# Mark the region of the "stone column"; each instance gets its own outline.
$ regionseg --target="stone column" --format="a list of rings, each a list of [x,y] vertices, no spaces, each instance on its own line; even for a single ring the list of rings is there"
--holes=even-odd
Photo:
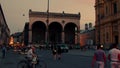
[[[29,43],[32,42],[32,30],[29,30]]]
[[[80,44],[80,26],[78,24],[77,29],[74,30],[77,30],[77,33],[75,33],[76,39],[76,44]]]
[[[78,30],[77,35],[77,44],[80,44],[80,32]]]
[[[75,35],[75,44],[79,43],[78,42],[78,37],[76,33]]]
[[[62,32],[62,37],[61,35],[62,39],[62,43],[65,43],[65,34],[63,30]]]
[[[45,33],[45,42],[47,42],[47,30]]]

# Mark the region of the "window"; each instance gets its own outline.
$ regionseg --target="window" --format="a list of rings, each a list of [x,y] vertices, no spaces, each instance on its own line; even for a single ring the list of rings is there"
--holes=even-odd
[[[115,15],[117,12],[117,3],[113,3],[113,11]]]
[[[106,34],[106,39],[108,42],[109,36],[108,31]]]
[[[98,19],[99,22],[100,18],[100,15],[101,14],[97,15]]]
[[[106,5],[106,14],[108,14],[108,7]]]

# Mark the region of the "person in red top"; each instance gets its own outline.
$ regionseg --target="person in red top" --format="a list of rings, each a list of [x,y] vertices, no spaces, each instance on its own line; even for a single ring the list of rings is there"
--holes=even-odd
[[[106,57],[105,53],[102,49],[101,45],[99,45],[98,44],[97,49],[94,54],[92,63],[92,67],[94,68],[94,64],[96,61],[96,67],[99,68],[104,68],[104,66],[106,62]]]
[[[34,45],[31,46],[33,53],[35,53],[35,49],[36,49]]]

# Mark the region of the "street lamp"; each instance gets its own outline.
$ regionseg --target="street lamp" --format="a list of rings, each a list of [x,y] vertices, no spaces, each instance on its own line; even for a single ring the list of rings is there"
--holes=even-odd
[[[49,42],[49,36],[48,38],[49,34],[48,28],[49,20],[49,0],[48,0],[47,7],[47,39],[46,46],[48,46]]]

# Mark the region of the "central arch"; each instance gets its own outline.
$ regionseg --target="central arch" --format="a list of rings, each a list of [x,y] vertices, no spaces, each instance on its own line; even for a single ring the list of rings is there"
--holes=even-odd
[[[46,27],[44,23],[40,21],[37,21],[33,23],[32,26],[32,42],[35,43],[44,43],[45,39],[45,37]]]
[[[52,43],[61,43],[62,42],[61,38],[62,34],[61,36],[62,31],[62,27],[60,23],[56,22],[52,22],[49,26],[49,42]]]
[[[66,24],[64,28],[65,36],[65,43],[68,44],[75,44],[75,28],[78,26],[75,26],[77,25],[73,23],[70,23]],[[79,28],[77,28],[77,29],[78,29]]]

